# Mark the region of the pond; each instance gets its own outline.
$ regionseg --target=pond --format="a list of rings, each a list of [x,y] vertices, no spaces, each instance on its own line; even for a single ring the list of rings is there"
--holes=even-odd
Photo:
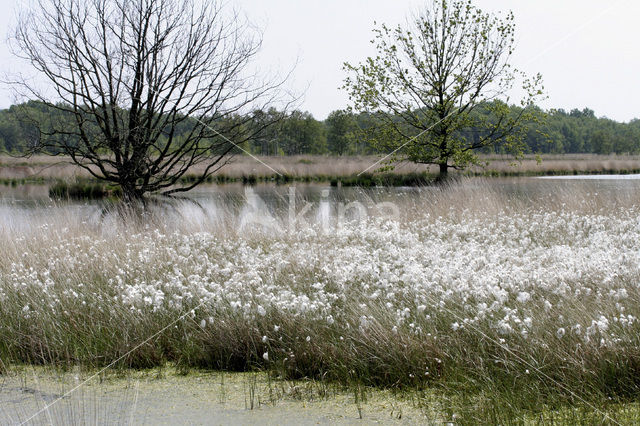
[[[578,176],[506,178],[476,178],[464,179],[449,186],[359,188],[355,187],[333,187],[328,184],[299,184],[285,185],[263,184],[244,186],[240,184],[204,185],[163,203],[163,213],[180,221],[194,219],[201,221],[212,219],[236,219],[235,227],[244,222],[268,223],[285,218],[313,223],[327,222],[330,218],[347,219],[361,219],[375,215],[396,217],[428,211],[434,214],[444,214],[449,210],[497,206],[516,202],[523,208],[555,204],[564,205],[568,203],[574,206],[587,203],[608,206],[634,204],[640,191],[640,175],[599,176]],[[49,197],[47,185],[20,185],[13,187],[0,185],[0,208],[5,218],[45,216],[54,210],[63,214],[70,214],[78,220],[91,222],[100,220],[113,202],[70,200],[54,200]],[[179,206],[177,215],[174,206]]]

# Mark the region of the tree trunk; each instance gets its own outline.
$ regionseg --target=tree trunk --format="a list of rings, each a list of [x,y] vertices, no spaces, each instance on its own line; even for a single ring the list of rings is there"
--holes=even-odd
[[[126,185],[121,185],[123,199],[128,202],[134,202],[143,201],[143,196],[144,198],[143,192],[134,186]]]
[[[448,178],[448,171],[449,167],[447,162],[445,162],[439,164],[439,174],[437,178],[438,183],[439,182],[443,182],[447,180]]]

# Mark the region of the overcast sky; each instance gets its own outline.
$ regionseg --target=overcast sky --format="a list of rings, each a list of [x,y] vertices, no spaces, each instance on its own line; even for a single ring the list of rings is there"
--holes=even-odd
[[[517,46],[513,64],[518,68],[529,73],[542,72],[548,97],[542,106],[546,108],[592,108],[598,115],[624,121],[640,116],[640,15],[640,2],[633,0],[606,1],[592,0],[475,0],[475,5],[486,11],[514,10],[517,26]],[[371,44],[373,21],[394,25],[405,21],[406,15],[425,3],[417,0],[228,0],[230,4],[235,4],[264,31],[264,44],[259,63],[267,70],[288,70],[297,62],[290,85],[296,92],[304,92],[301,108],[310,112],[318,119],[324,119],[331,110],[346,107],[347,96],[339,88],[345,75],[342,69],[343,62],[357,63],[373,53]],[[0,27],[7,34],[18,0],[1,0]],[[5,71],[15,65],[3,37],[0,47],[0,70]],[[6,86],[0,89],[0,107],[4,108],[14,102]]]

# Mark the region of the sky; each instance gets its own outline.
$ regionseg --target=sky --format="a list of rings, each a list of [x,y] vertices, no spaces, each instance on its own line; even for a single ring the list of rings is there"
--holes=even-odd
[[[540,105],[545,108],[592,108],[598,115],[621,121],[640,118],[640,32],[640,3],[636,0],[474,0],[475,5],[487,12],[513,11],[516,18],[516,50],[511,62],[515,67],[529,74],[542,73],[547,97]],[[370,43],[374,21],[394,26],[406,22],[406,16],[427,4],[423,0],[227,0],[230,6],[238,8],[263,31],[263,47],[258,59],[260,68],[272,72],[286,73],[294,69],[286,87],[302,96],[298,108],[311,112],[317,119],[324,119],[331,111],[348,106],[347,94],[340,88],[345,77],[342,67],[344,62],[355,64],[376,53]],[[20,67],[9,51],[6,41],[6,35],[22,0],[0,0],[0,31],[4,33],[0,43],[0,73],[13,72]],[[14,102],[10,86],[0,86],[0,108],[6,108]]]

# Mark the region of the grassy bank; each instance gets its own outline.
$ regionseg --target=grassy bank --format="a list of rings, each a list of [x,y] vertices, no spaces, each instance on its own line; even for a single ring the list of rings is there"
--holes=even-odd
[[[433,181],[437,175],[437,168],[401,162],[392,172],[375,173],[375,168],[366,170],[372,165],[379,161],[380,157],[371,156],[337,157],[315,156],[271,157],[258,157],[263,164],[248,156],[237,156],[230,163],[208,179],[207,183],[223,184],[228,183],[242,183],[248,185],[267,182],[281,184],[300,182],[319,182],[347,186],[414,186],[427,184]],[[473,167],[463,172],[452,174],[463,177],[554,176],[584,174],[640,174],[640,156],[556,155],[541,156],[542,161],[538,162],[536,157],[527,157],[515,164],[511,158],[498,156],[483,157],[481,161],[489,163],[486,167]],[[52,184],[63,182],[74,186],[76,182],[85,185],[96,183],[87,172],[62,159],[37,156],[29,159],[5,157],[0,157],[0,183],[13,186],[24,184]],[[193,183],[200,170],[195,168],[182,179],[183,184]],[[80,191],[86,198],[92,196],[90,191]]]
[[[88,181],[84,180],[75,182],[57,181],[49,187],[49,197],[57,199],[101,199],[109,197],[119,198],[122,194],[121,188],[108,185],[95,181]]]
[[[585,184],[517,198],[471,181],[435,189],[394,200],[401,215],[395,221],[378,217],[322,227],[309,214],[309,224],[290,232],[277,232],[275,227],[253,227],[223,211],[202,212],[189,204],[148,214],[143,221],[103,212],[93,223],[70,211],[1,211],[0,246],[4,247],[0,263],[0,357],[5,365],[17,363],[151,368],[171,363],[183,371],[198,368],[238,371],[266,371],[282,379],[309,379],[348,386],[374,386],[425,395],[436,391],[462,423],[503,423],[554,415],[608,421],[640,397],[640,292],[637,282],[640,272],[640,208],[632,191],[597,191]],[[276,219],[287,230],[286,212]]]
[[[340,176],[323,174],[310,176],[272,175],[247,175],[240,177],[233,177],[221,174],[212,176],[206,180],[206,183],[222,184],[231,183],[241,183],[247,185],[253,185],[259,183],[267,183],[284,184],[300,182],[307,183],[315,182],[320,183],[329,183],[333,186],[357,186],[362,187],[387,186],[395,187],[408,186],[406,187],[429,185],[436,181],[437,173],[421,172],[387,173],[366,173]],[[515,171],[490,169],[479,171],[469,171],[458,173],[452,173],[452,177],[457,178],[482,177],[486,178],[497,177],[539,177],[543,176],[610,175],[621,175],[640,174],[640,169],[615,169],[600,168],[592,170],[566,169],[551,170],[513,170]],[[181,180],[186,184],[196,181],[196,176],[187,176]]]

